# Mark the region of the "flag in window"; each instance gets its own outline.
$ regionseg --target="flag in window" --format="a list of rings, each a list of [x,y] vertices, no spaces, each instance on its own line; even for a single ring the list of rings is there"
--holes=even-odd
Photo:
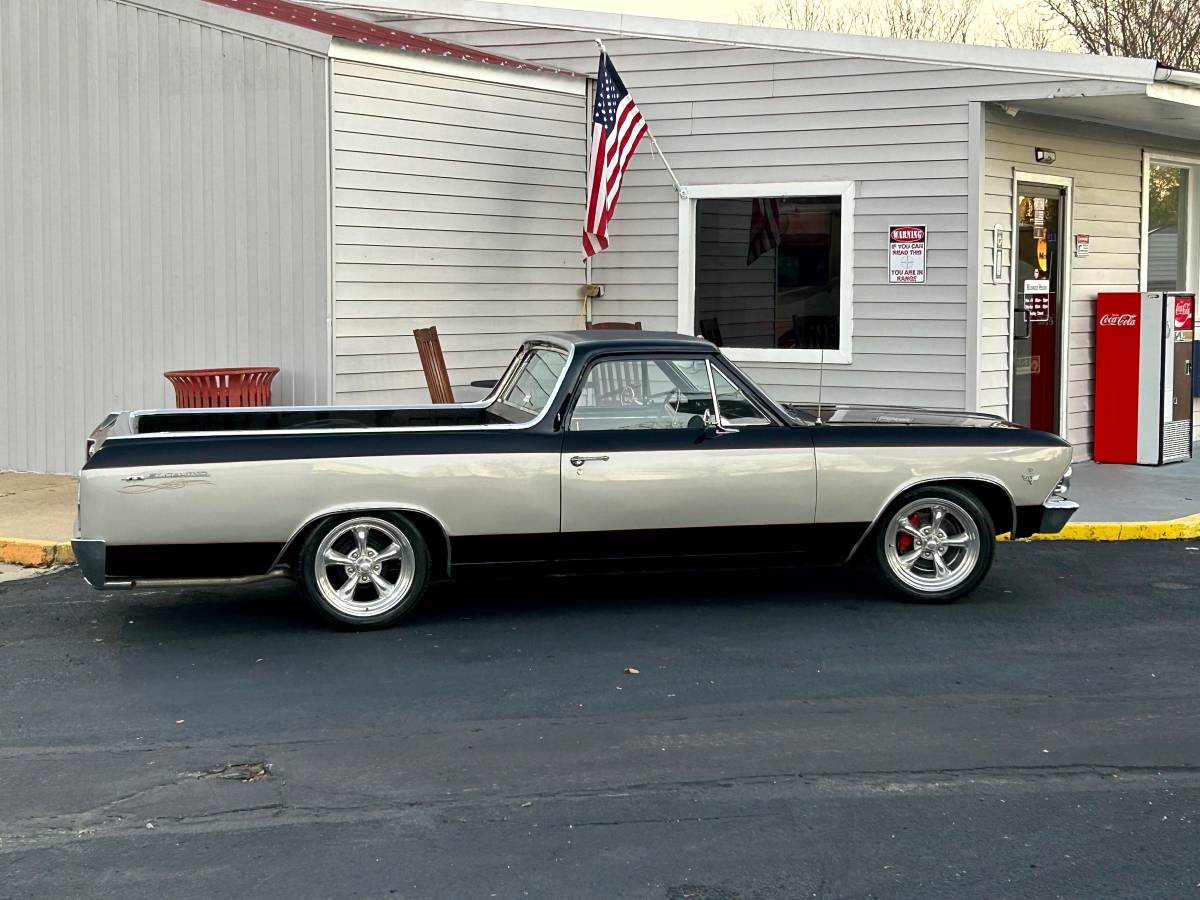
[[[753,198],[752,205],[748,251],[746,264],[750,265],[760,256],[779,245],[781,236],[780,203],[777,198]]]
[[[608,224],[612,217],[619,196],[623,175],[638,144],[647,131],[647,124],[606,53],[601,52],[593,112],[593,127],[587,182],[588,190],[582,241],[584,257],[590,257],[608,247]]]

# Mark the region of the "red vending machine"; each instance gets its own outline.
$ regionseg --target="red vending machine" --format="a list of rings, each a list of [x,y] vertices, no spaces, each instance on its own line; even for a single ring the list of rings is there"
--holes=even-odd
[[[1193,293],[1132,293],[1100,293],[1097,301],[1094,458],[1097,462],[1157,465],[1189,459],[1192,454],[1192,358],[1197,300]]]

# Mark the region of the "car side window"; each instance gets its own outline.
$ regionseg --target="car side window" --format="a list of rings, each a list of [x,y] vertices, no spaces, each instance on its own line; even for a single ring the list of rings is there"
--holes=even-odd
[[[718,367],[712,366],[713,381],[717,398],[722,426],[734,428],[769,425],[773,424],[746,395],[743,391],[729,380]]]
[[[715,421],[713,398],[705,359],[644,357],[600,361],[591,367],[584,380],[568,428],[577,431],[643,430],[648,429],[701,429],[709,422]]]

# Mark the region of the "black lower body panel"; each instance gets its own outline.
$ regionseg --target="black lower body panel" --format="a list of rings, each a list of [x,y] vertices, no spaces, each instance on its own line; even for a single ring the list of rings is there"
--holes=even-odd
[[[716,567],[838,563],[844,561],[870,524],[865,522],[795,525],[704,527],[669,529],[649,529],[551,534],[451,537],[451,562],[454,570],[481,565],[532,563],[573,571]]]
[[[267,573],[283,548],[281,543],[222,543],[218,544],[180,544],[107,546],[105,558],[105,574],[110,579],[147,579],[234,578],[262,575]]]

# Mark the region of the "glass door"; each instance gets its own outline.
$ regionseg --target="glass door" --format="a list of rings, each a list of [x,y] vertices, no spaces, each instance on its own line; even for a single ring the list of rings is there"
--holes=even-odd
[[[1064,190],[1058,187],[1022,183],[1018,185],[1013,310],[1013,350],[1011,368],[1013,421],[1039,430],[1056,433],[1060,430],[1059,397],[1062,363],[1059,357],[1061,345],[1059,328],[1064,326],[1070,299],[1061,297]]]

